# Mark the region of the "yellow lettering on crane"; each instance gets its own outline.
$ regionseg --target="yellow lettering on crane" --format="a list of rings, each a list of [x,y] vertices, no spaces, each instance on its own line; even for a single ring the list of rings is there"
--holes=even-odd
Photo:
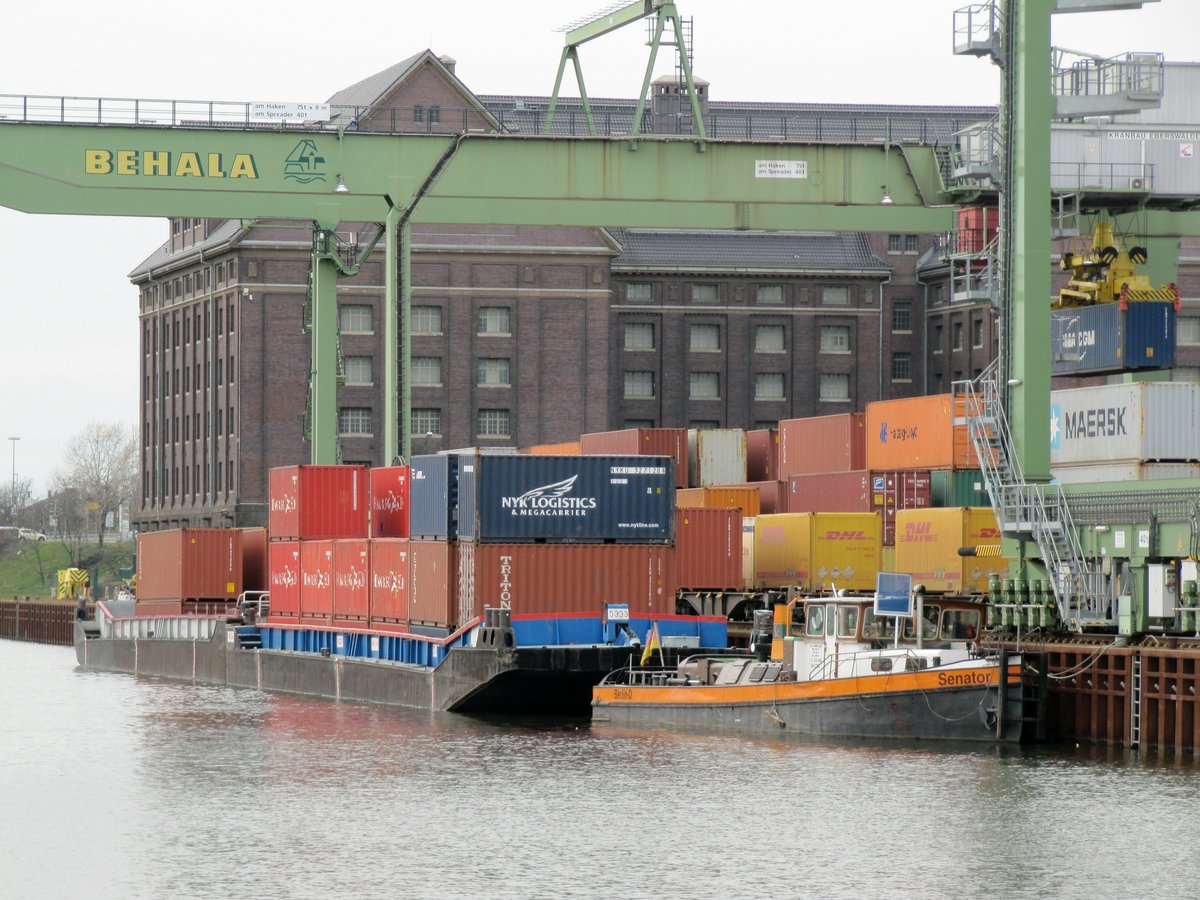
[[[229,178],[246,178],[257,179],[258,176],[252,154],[240,153],[234,155],[229,174]]]
[[[109,150],[95,149],[85,149],[85,168],[84,170],[86,174],[111,174],[112,170],[112,154]]]
[[[166,151],[147,150],[142,153],[142,174],[164,176],[170,174],[170,154]]]
[[[207,176],[213,178],[224,178],[225,174],[221,169],[221,153],[209,153],[207,156],[208,161]]]
[[[116,173],[120,175],[138,175],[137,154],[134,150],[118,150],[116,154]]]
[[[190,176],[203,177],[203,172],[201,166],[199,157],[197,153],[188,151],[181,154],[177,162],[174,175],[179,176]]]

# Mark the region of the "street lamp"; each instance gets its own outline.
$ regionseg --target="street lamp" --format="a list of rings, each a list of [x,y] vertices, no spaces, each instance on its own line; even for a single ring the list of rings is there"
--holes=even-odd
[[[11,436],[7,439],[11,441],[12,449],[12,477],[10,499],[10,507],[11,513],[15,518],[15,514],[17,503],[15,489],[15,453],[16,443],[21,438],[17,436]]]

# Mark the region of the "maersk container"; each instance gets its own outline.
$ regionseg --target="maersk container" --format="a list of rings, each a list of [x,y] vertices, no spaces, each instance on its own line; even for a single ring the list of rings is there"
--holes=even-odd
[[[367,492],[367,467],[351,465],[298,465],[273,468],[269,474],[269,531],[272,540],[314,540],[364,538],[368,535],[369,506]]]
[[[634,428],[623,430],[585,434],[580,437],[580,452],[589,455],[634,455],[669,456],[675,461],[675,486],[683,488],[689,485],[688,450],[688,431],[681,428]]]
[[[680,588],[693,589],[738,590],[742,585],[742,556],[741,552],[743,517],[740,510],[735,508],[679,508],[676,515],[676,539],[675,543],[676,583]]]
[[[524,541],[573,542],[670,543],[673,538],[675,494],[672,460],[667,457],[635,456],[480,456],[473,460],[474,472],[467,472],[468,463],[460,459],[458,538],[504,543]]]
[[[779,480],[779,431],[775,428],[750,430],[746,432],[747,460],[747,472],[746,477],[749,482],[759,482]]]
[[[957,410],[953,410],[950,393],[867,403],[865,416],[866,468],[877,471],[924,469],[970,468],[978,465],[976,454],[968,436],[965,423],[965,402],[960,399]]]
[[[791,585],[807,591],[840,589],[853,590],[874,590],[880,560],[881,536],[881,517],[875,513],[787,513],[757,517],[755,524],[755,579],[757,587],[782,589]]]
[[[688,429],[688,483],[690,487],[702,487],[716,485],[741,483],[747,481],[746,434],[743,429]]]
[[[974,507],[991,506],[982,471],[978,469],[959,469],[957,470],[934,470],[930,472],[931,506],[939,508],[950,507]]]
[[[911,574],[914,585],[923,584],[927,593],[980,595],[987,593],[989,577],[993,574],[1004,576],[1008,573],[1010,560],[999,556],[961,556],[958,551],[962,548],[1000,545],[1001,535],[991,507],[976,508],[938,508],[902,510],[897,513],[894,571]]]
[[[458,545],[444,540],[409,540],[409,620],[414,625],[449,629],[457,620],[457,572],[456,557]]]
[[[371,520],[370,525],[371,536],[375,538],[407,538],[409,534],[409,520],[410,474],[408,466],[373,467],[369,471],[369,489]]]
[[[269,546],[268,559],[270,602],[269,616],[271,620],[295,621],[299,618],[301,610],[301,543],[297,541],[272,541]]]
[[[333,616],[335,620],[355,622],[365,626],[369,615],[370,544],[367,539],[354,540],[333,541]]]
[[[240,529],[200,528],[185,528],[140,533],[137,538],[137,581],[136,594],[139,601],[175,600],[184,601],[224,601],[237,599],[243,588],[243,535]]]
[[[1061,484],[1131,482],[1171,479],[1200,479],[1200,463],[1150,463],[1130,462],[1111,464],[1107,463],[1052,466],[1051,471],[1052,478]]]
[[[1052,391],[1050,399],[1050,461],[1052,466],[1081,463],[1150,462],[1186,462],[1200,460],[1200,384],[1193,382],[1148,382],[1116,384]]]
[[[861,413],[840,414],[784,420],[779,423],[779,478],[786,480],[793,475],[861,470],[867,468],[865,461],[865,416]]]
[[[405,539],[372,539],[370,546],[370,619],[372,627],[394,630],[407,625],[409,618],[409,541]]]
[[[1089,375],[1148,369],[1163,369],[1173,367],[1176,338],[1176,311],[1173,303],[1153,301],[1122,304],[1113,302],[1051,311],[1051,372],[1055,375]]]
[[[333,541],[301,541],[300,568],[301,579],[300,604],[300,612],[302,619],[330,620],[333,609]]]
[[[721,486],[683,489],[676,491],[675,507],[733,509],[740,509],[743,516],[755,517],[760,513],[761,499],[758,489],[747,485],[729,486]]]
[[[453,455],[434,454],[413,456],[410,463],[410,510],[409,519],[410,537],[419,540],[447,540],[456,537],[458,498],[458,470],[459,456]]]

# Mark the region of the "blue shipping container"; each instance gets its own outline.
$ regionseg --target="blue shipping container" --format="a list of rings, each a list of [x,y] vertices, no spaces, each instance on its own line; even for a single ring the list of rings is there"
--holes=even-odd
[[[673,461],[670,457],[634,456],[481,456],[474,458],[474,497],[460,505],[460,538],[468,535],[481,542],[570,542],[671,543],[674,537],[675,489]],[[470,525],[463,520],[473,501],[474,511]]]
[[[410,473],[410,537],[418,539],[447,540],[456,537],[456,529],[458,498],[458,457],[451,455],[421,455],[412,457]]]
[[[1113,373],[1132,370],[1169,368],[1173,366],[1176,324],[1174,303],[1150,301],[1130,303],[1124,311],[1116,302],[1052,311],[1051,328],[1052,350],[1052,375],[1075,375]]]

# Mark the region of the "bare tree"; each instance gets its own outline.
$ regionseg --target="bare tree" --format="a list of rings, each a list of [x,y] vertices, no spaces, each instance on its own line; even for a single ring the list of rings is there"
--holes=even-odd
[[[117,423],[93,422],[71,440],[64,455],[63,465],[55,475],[55,487],[60,491],[74,489],[89,511],[96,515],[98,542],[104,544],[104,520],[111,513],[115,515],[123,502],[130,502],[136,486],[138,458],[136,429]]]
[[[27,504],[32,494],[32,480],[27,478],[19,478],[14,481],[6,478],[0,478],[0,508],[12,524],[17,524],[17,511]]]

